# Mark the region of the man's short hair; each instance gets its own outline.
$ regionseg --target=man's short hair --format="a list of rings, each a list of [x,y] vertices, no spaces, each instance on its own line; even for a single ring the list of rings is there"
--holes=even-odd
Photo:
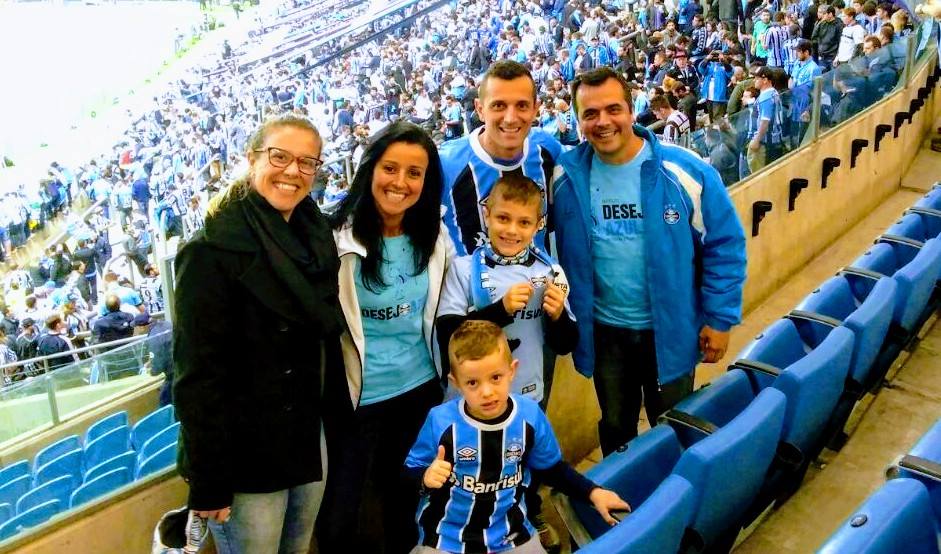
[[[670,104],[669,99],[664,95],[660,95],[651,99],[649,104],[651,111],[655,111],[661,109],[673,108]]]
[[[853,18],[855,18],[857,14],[857,13],[855,9],[851,7],[847,7],[842,10],[843,15]]]
[[[585,72],[577,76],[571,83],[571,96],[576,115],[579,113],[577,102],[577,92],[581,85],[585,85],[595,87],[600,86],[608,80],[613,79],[619,83],[623,90],[625,100],[628,106],[628,110],[633,111],[632,98],[630,90],[630,84],[622,75],[611,68],[605,66]]]
[[[506,173],[498,179],[487,198],[486,203],[488,208],[492,207],[493,200],[497,198],[507,201],[518,202],[526,205],[535,201],[541,204],[543,197],[542,189],[531,178],[515,173]]]
[[[813,46],[812,42],[806,39],[802,39],[797,42],[795,49],[798,51],[812,52]]]
[[[501,327],[492,322],[481,320],[468,320],[461,324],[451,336],[448,347],[448,353],[452,374],[456,371],[461,364],[467,361],[474,361],[482,359],[496,352],[502,351],[506,357],[507,363],[512,363],[512,357],[506,336]]]
[[[50,330],[54,330],[62,320],[61,316],[57,313],[55,314],[49,315],[45,321],[46,328]]]
[[[121,305],[121,301],[118,296],[113,294],[108,294],[105,300],[105,306],[109,313],[119,312]]]
[[[482,78],[478,88],[478,95],[481,100],[485,98],[487,85],[492,78],[506,81],[510,81],[522,77],[526,78],[531,82],[534,102],[536,98],[536,89],[535,82],[529,70],[523,65],[518,62],[511,60],[500,60],[490,66],[488,70]]]

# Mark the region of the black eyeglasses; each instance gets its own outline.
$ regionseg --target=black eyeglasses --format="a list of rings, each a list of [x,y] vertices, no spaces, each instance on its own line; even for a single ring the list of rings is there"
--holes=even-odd
[[[268,156],[269,163],[274,167],[281,169],[288,167],[292,162],[297,161],[297,168],[300,173],[310,176],[315,175],[324,162],[320,158],[303,156],[297,157],[285,150],[275,147],[270,147],[266,149],[258,149],[253,151],[257,153],[266,152]]]

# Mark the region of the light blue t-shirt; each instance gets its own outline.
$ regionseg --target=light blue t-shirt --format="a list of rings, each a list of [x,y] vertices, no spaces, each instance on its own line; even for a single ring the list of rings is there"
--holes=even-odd
[[[422,325],[429,283],[427,271],[414,275],[415,267],[412,244],[406,235],[384,238],[384,261],[381,268],[381,275],[387,287],[375,292],[371,291],[363,284],[359,263],[356,268],[356,286],[366,343],[361,401],[359,405],[367,405],[388,399],[413,389],[435,377],[436,371],[424,339]]]
[[[652,329],[652,319],[646,272],[643,219],[641,196],[641,164],[651,156],[651,148],[645,141],[641,151],[629,162],[619,165],[608,165],[595,156],[592,163],[590,178],[590,191],[593,226],[592,233],[592,254],[594,270],[594,319],[600,323],[621,328]]]

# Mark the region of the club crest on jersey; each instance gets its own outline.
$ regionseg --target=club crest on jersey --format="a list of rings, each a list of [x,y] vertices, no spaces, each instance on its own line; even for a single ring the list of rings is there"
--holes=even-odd
[[[469,446],[465,446],[457,450],[458,461],[465,462],[469,462],[476,461],[477,457],[477,450]]]
[[[535,289],[544,288],[547,284],[548,280],[546,276],[535,276],[530,279],[531,284]]]
[[[673,225],[679,222],[680,218],[680,215],[674,204],[667,204],[664,209],[663,216],[664,221],[669,225]]]
[[[506,462],[511,463],[518,463],[522,461],[523,452],[523,447],[521,443],[514,441],[509,444],[506,449],[505,454],[505,458]]]
[[[408,315],[411,311],[411,305],[408,303],[403,303],[398,305],[398,315],[401,316]]]

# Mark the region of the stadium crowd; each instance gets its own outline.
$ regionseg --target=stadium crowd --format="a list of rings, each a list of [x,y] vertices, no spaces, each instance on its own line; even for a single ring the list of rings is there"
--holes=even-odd
[[[323,337],[321,364],[344,357],[349,383],[340,384],[344,397],[348,384],[356,414],[340,427],[345,431],[318,541],[338,546],[351,537],[390,538],[388,552],[416,544],[408,525],[415,507],[402,497],[398,474],[406,455],[424,490],[442,488],[444,481],[426,472],[454,462],[454,455],[417,443],[409,453],[417,433],[435,442],[432,419],[452,417],[434,407],[443,393],[435,377],[435,349],[464,373],[466,363],[501,352],[524,336],[532,383],[511,395],[547,445],[551,436],[540,407],[545,409],[556,355],[573,352],[577,370],[592,376],[602,405],[601,440],[606,454],[635,435],[640,403],[618,387],[642,389],[652,419],[691,390],[693,360],[718,361],[739,318],[744,277],[744,235],[723,189],[800,145],[809,122],[814,78],[824,74],[822,125],[836,125],[895,86],[905,60],[904,37],[913,31],[904,6],[835,0],[831,5],[812,0],[501,1],[451,5],[424,0],[354,36],[348,35],[244,69],[240,60],[254,52],[272,26],[258,22],[258,31],[177,81],[151,105],[113,149],[77,169],[54,164],[36,192],[23,188],[4,199],[0,220],[5,255],[24,242],[33,228],[66,212],[80,195],[98,205],[87,220],[71,220],[68,242],[51,246],[34,268],[9,262],[3,280],[0,362],[61,354],[50,369],[75,359],[68,353],[88,331],[96,343],[132,334],[163,308],[160,276],[152,261],[156,237],[180,238],[180,310],[176,391],[183,430],[181,472],[190,481],[190,506],[212,521],[217,540],[231,512],[233,529],[252,530],[252,511],[266,511],[227,486],[243,477],[247,492],[269,492],[270,484],[236,475],[244,460],[225,465],[206,444],[229,434],[261,429],[255,420],[236,430],[207,415],[204,396],[226,379],[208,375],[203,353],[185,337],[229,344],[249,328],[245,344],[265,338],[286,347],[256,365],[280,362],[277,392],[266,383],[232,397],[235,404],[279,411],[265,431],[279,430],[268,446],[288,461],[265,474],[305,502],[318,478],[320,412],[297,401],[307,388],[291,385],[297,360],[290,354],[310,337],[343,333],[342,317],[360,333],[333,353]],[[622,240],[639,229],[638,197],[609,191],[619,202],[606,206],[590,237],[558,227],[577,212],[573,195],[557,184],[602,186],[630,176],[639,183],[641,163],[653,162],[686,186],[691,175],[703,175],[710,239],[692,222],[691,240],[703,241],[709,263],[725,264],[707,278],[714,285],[702,307],[691,309],[693,289],[705,277],[671,265],[677,252],[661,254],[643,263],[677,281],[647,283],[642,264],[622,262],[615,253],[627,249],[643,260],[643,244]],[[278,319],[272,323],[229,314],[230,300],[204,283],[225,273],[204,264],[243,266],[232,237],[257,240],[280,280],[311,287],[311,303],[271,291]],[[402,387],[400,382],[363,387],[398,357],[377,357],[356,347],[370,340],[379,350],[398,346],[380,322],[402,317],[397,330],[415,339],[408,352],[421,374]],[[556,462],[560,454],[548,447],[537,477],[590,499],[604,515],[624,502],[603,494]],[[444,294],[454,312],[437,314],[437,325],[486,340],[491,349],[476,357],[425,337],[426,309]],[[527,495],[532,514],[515,516],[507,505],[507,524],[520,532],[511,546],[557,546],[557,538],[540,515],[538,498]],[[549,219],[554,219],[560,264],[543,254],[542,200],[564,155],[571,155],[554,190],[559,190]],[[678,305],[666,319],[659,304],[600,313],[593,299],[618,308],[626,299],[612,290],[647,287]],[[551,271],[551,277],[525,274],[533,285],[521,292],[514,286],[488,306],[503,266]],[[530,227],[516,252],[502,235],[498,204]],[[463,327],[475,307],[508,329],[509,342],[493,329]],[[690,198],[664,194],[663,222],[674,226]],[[615,383],[623,359],[646,360],[638,382]],[[322,239],[362,261],[352,266],[324,262]],[[17,382],[46,370],[25,363],[4,372],[4,385]],[[547,320],[534,339],[507,327],[516,319]],[[631,138],[613,139],[589,118],[602,112]],[[449,394],[472,401],[474,385],[451,374]],[[505,112],[533,110],[532,119],[507,130]],[[207,215],[238,230],[202,234]],[[306,527],[289,540],[308,542],[313,528],[310,513],[281,515],[304,517]],[[487,104],[487,97],[514,97],[523,82],[522,100],[516,105]],[[601,244],[596,251],[611,257],[586,260],[581,240]],[[122,236],[123,272],[113,266],[113,245]],[[357,41],[378,29],[395,27],[386,37],[362,44]],[[469,418],[488,423],[502,415],[481,408]],[[623,275],[627,286],[583,274]],[[267,315],[269,306],[245,300],[246,310]],[[388,296],[386,279],[401,279],[401,292]],[[538,304],[529,305],[536,282],[546,289]],[[420,10],[433,8],[408,25],[395,25]],[[472,215],[459,203],[473,189]],[[434,521],[422,527],[418,540],[428,541]],[[302,422],[306,434],[292,443],[292,432]],[[430,504],[452,516],[432,491]],[[316,326],[294,326],[316,313]],[[668,145],[688,146],[706,161]],[[296,239],[298,228],[310,233],[307,243]],[[523,167],[526,178],[514,182],[515,168]],[[305,443],[296,459],[290,454],[297,442]],[[405,171],[405,193],[394,176]],[[684,346],[662,346],[665,335]],[[338,271],[356,285],[333,280]],[[308,189],[322,210],[309,206]]]

